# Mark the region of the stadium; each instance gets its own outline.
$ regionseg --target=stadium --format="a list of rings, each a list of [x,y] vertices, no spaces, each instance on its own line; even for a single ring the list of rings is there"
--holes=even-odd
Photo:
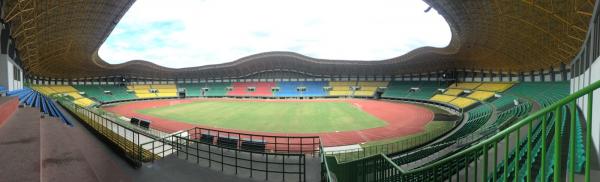
[[[600,108],[596,100],[600,95],[600,63],[596,62],[600,55],[600,3],[594,0],[516,1],[423,0],[429,6],[424,13],[434,9],[447,23],[452,34],[447,47],[421,47],[390,59],[368,61],[314,58],[297,52],[283,51],[262,52],[222,63],[174,68],[159,65],[149,60],[133,60],[118,64],[109,63],[99,55],[99,49],[133,5],[143,1],[125,0],[85,1],[0,0],[1,35],[0,42],[0,181],[312,181],[335,182],[474,181],[598,181],[600,174]]]

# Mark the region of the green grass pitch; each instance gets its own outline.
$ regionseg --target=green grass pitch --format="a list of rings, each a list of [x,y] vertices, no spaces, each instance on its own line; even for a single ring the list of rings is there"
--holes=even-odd
[[[216,101],[202,101],[163,107],[138,110],[137,112],[143,114],[166,119],[221,128],[237,129],[241,130],[280,133],[310,133],[344,131],[358,130],[385,126],[387,123],[363,111],[349,103],[345,102],[238,102]]]

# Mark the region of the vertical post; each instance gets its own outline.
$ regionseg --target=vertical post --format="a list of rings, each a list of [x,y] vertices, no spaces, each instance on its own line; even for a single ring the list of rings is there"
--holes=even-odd
[[[531,146],[532,134],[533,120],[530,122],[529,122],[527,134],[527,156],[526,171],[527,169],[526,178],[526,182],[531,182],[531,170],[532,166],[531,163],[532,151]]]
[[[514,179],[517,179],[518,182],[519,176],[519,156],[520,150],[519,152],[520,142],[520,131],[521,127],[519,127],[516,131],[516,136],[515,149],[514,166],[515,166],[514,173]],[[507,164],[508,166],[508,163]]]
[[[492,182],[496,182],[497,178],[496,166],[497,166],[498,149],[497,147],[498,143],[496,142],[495,141],[493,146],[494,150],[494,168],[492,174],[492,178],[493,176]]]
[[[488,144],[485,144],[483,147],[483,170],[482,181],[487,181],[488,171]]]
[[[469,155],[465,155],[465,169],[464,167],[465,173],[465,181],[468,182],[468,178],[469,180],[468,175],[469,165],[469,161],[468,158],[469,160]]]
[[[571,102],[571,106],[570,111],[571,109],[570,116],[571,114],[570,120],[569,147],[569,161],[568,168],[569,166],[568,174],[568,178],[570,182],[574,181],[575,158],[575,137],[576,117],[576,104],[575,100]]]
[[[504,159],[504,164],[503,177],[503,181],[507,181],[508,180],[507,175],[508,177],[508,164],[509,146],[509,135],[511,134],[507,134],[504,139],[505,144]]]
[[[542,135],[541,139],[542,139],[541,158],[540,163],[541,161],[541,169],[540,173],[541,179],[542,179],[546,178],[544,177],[546,172],[546,161],[546,139],[547,133],[546,128],[547,126],[546,115],[543,115],[541,119],[542,125],[542,129],[541,133]]]
[[[555,126],[555,131],[554,138],[555,142],[554,149],[554,170],[553,177],[554,181],[561,181],[560,178],[561,171],[560,166],[561,166],[560,159],[561,151],[560,153],[561,141],[561,136],[562,115],[561,110],[562,106],[558,106],[555,111],[556,115]]]
[[[478,151],[475,151],[474,156],[473,154],[474,158],[474,171],[473,176],[474,174],[473,181],[476,182],[477,182],[477,176],[478,164],[478,160],[479,156],[478,155]]]
[[[591,139],[592,141],[591,135],[592,129],[591,131],[592,125],[592,112],[593,92],[592,92],[588,94],[587,111],[586,129],[586,133],[585,156],[586,160],[585,167],[585,182],[590,182],[590,175],[591,151],[591,144],[592,146]]]

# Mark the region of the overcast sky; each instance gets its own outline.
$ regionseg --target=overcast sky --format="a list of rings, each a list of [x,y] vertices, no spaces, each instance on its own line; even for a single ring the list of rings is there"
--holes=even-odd
[[[135,2],[99,50],[100,57],[111,64],[121,63],[131,60],[147,60],[166,67],[178,68],[214,64],[228,62],[257,53],[272,51],[290,51],[316,58],[351,60],[378,60],[392,58],[406,53],[416,48],[424,46],[445,47],[450,42],[451,34],[448,24],[435,10],[424,13],[428,5],[420,0],[168,0],[144,0]]]

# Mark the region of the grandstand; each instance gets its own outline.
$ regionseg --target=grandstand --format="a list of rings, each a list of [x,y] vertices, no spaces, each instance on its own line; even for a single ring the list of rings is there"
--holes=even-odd
[[[128,90],[132,90],[137,98],[152,98],[157,97],[156,93],[152,92],[151,91],[151,85],[131,85],[126,87]]]
[[[157,91],[156,95],[159,97],[176,97],[177,95],[177,89],[176,85],[151,85],[152,88],[157,90]]]
[[[0,59],[0,165],[0,181],[304,181],[343,182],[472,181],[595,181],[600,178],[600,132],[599,77],[600,37],[600,2],[595,0],[535,1],[480,1],[424,0],[430,6],[424,13],[434,9],[448,22],[452,37],[448,45],[441,48],[426,46],[393,58],[376,61],[354,61],[314,58],[291,52],[264,52],[219,64],[174,69],[139,60],[114,65],[106,62],[98,54],[100,46],[135,2],[115,0],[110,2],[100,1],[53,2],[35,1],[3,1],[0,5],[2,29]],[[192,119],[171,110],[173,107],[200,116]],[[252,118],[257,115],[274,120],[258,124]],[[260,130],[283,123],[275,132]],[[308,132],[299,130],[304,126],[322,129]],[[224,121],[225,116],[236,118],[238,122]],[[189,98],[178,98],[183,89]],[[336,125],[328,122],[340,119],[342,125]],[[113,111],[119,109],[125,110],[124,115]],[[422,126],[412,127],[417,119]],[[159,114],[179,119],[162,118]],[[208,124],[197,124],[196,119]],[[383,112],[375,114],[366,110]]]
[[[273,82],[235,82],[231,85],[233,89],[226,94],[229,96],[271,96],[273,95],[272,88],[276,86],[277,85]]]
[[[202,88],[207,88],[208,90],[204,92],[204,96],[225,96],[228,94],[227,87],[231,87],[231,84],[229,83],[209,83],[205,84],[201,84],[202,86]]]
[[[329,87],[331,87],[331,90],[330,90],[328,95],[333,96],[349,96],[353,95],[354,91],[351,87],[356,86],[357,82],[355,81],[345,81],[347,82],[331,81],[333,82],[329,82]]]
[[[361,89],[354,92],[354,96],[373,96],[378,89],[378,88],[385,87],[388,85],[388,82],[375,82],[361,81],[357,83],[357,86]]]
[[[382,97],[387,98],[406,98],[425,99],[429,99],[437,92],[438,88],[445,88],[446,86],[441,85],[441,87],[439,82],[418,82],[406,81],[408,82],[400,81],[393,81],[388,84],[386,91],[383,93]]]
[[[481,101],[485,101],[493,97],[494,97],[495,93],[491,92],[483,91],[474,91],[474,92],[468,95],[467,97],[473,99]]]

